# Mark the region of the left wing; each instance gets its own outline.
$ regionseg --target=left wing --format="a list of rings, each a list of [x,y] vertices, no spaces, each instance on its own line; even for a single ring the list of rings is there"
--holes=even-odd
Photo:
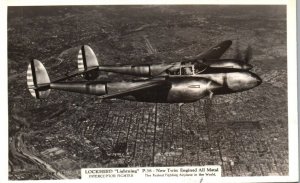
[[[230,40],[226,40],[216,45],[201,53],[195,56],[186,58],[188,60],[195,60],[200,59],[198,60],[207,59],[219,59],[227,50],[232,44],[232,41]]]
[[[130,89],[117,92],[100,96],[99,98],[102,99],[106,99],[115,98],[121,96],[125,96],[141,90],[148,89],[160,86],[167,85],[167,86],[171,84],[167,81],[163,80],[161,81],[151,81],[151,83],[143,84],[136,87],[130,88]]]

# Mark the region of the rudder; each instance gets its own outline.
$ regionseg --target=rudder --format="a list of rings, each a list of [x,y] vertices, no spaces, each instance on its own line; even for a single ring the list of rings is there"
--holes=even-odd
[[[82,72],[97,68],[99,67],[99,64],[96,56],[94,52],[91,48],[91,47],[87,45],[83,45],[79,51],[78,54],[78,71],[81,72]],[[93,70],[83,74],[83,77],[88,80],[92,80],[96,79],[99,75],[99,73],[97,70]]]
[[[45,68],[41,62],[35,59],[33,59],[28,66],[27,73],[27,84],[29,91],[34,98],[41,99],[46,98],[50,93],[50,81],[49,77]]]

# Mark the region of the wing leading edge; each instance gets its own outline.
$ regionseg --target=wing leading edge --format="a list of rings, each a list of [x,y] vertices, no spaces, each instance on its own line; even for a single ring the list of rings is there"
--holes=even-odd
[[[201,53],[193,57],[186,58],[189,60],[193,60],[200,59],[198,60],[205,59],[219,59],[227,50],[232,44],[232,41],[230,40],[226,40],[216,45]]]

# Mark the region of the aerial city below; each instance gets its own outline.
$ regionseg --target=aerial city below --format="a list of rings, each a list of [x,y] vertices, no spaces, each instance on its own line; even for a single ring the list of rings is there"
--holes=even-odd
[[[180,6],[66,6],[8,7],[8,89],[9,111],[9,180],[79,179],[81,168],[142,167],[187,166],[221,165],[222,176],[284,176],[289,174],[287,93],[286,7],[277,5],[267,6],[225,6],[200,5]]]

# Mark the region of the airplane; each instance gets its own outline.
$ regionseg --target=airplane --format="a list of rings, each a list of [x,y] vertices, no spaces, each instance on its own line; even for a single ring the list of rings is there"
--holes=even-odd
[[[28,88],[32,96],[38,99],[43,99],[48,97],[51,89],[67,91],[99,96],[100,99],[110,99],[115,98],[140,102],[161,103],[189,103],[197,101],[207,96],[211,98],[215,95],[220,95],[240,92],[254,88],[262,83],[261,78],[255,74],[251,72],[249,64],[236,60],[220,60],[219,64],[217,60],[231,44],[231,41],[225,41],[215,47],[211,48],[204,54],[200,55],[201,58],[214,60],[211,64],[203,63],[196,60],[192,61],[177,62],[169,64],[159,64],[131,66],[100,66],[96,57],[92,49],[86,45],[82,46],[79,52],[78,59],[78,69],[80,70],[60,78],[56,79],[51,82],[46,70],[42,63],[35,59],[31,60],[27,72],[27,82]],[[140,76],[147,76],[147,79],[115,82],[91,80],[99,76],[99,71],[103,71]],[[82,74],[88,81],[66,82],[67,79],[74,77]],[[239,68],[234,67],[238,64]]]

